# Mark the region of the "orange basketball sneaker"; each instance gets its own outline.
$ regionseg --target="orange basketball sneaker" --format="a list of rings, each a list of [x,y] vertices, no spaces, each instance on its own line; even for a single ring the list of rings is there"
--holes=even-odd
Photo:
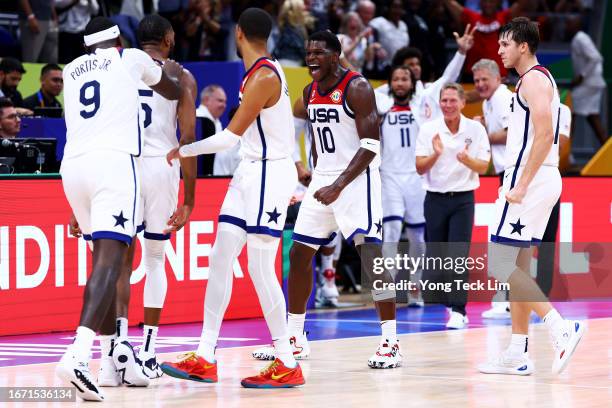
[[[202,382],[213,383],[218,381],[217,370],[217,363],[210,363],[194,352],[190,352],[183,355],[179,356],[179,361],[175,363],[169,362],[165,362],[160,365],[161,370],[168,375],[177,378]]]
[[[255,376],[244,378],[241,382],[242,386],[248,388],[289,388],[303,385],[305,382],[300,366],[296,363],[294,368],[287,368],[280,359],[276,358],[270,365]]]

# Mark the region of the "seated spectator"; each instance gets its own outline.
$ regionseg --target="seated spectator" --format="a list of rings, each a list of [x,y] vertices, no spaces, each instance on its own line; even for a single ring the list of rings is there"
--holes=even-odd
[[[61,103],[56,99],[63,90],[63,85],[62,70],[57,64],[46,64],[41,70],[41,75],[40,79],[41,87],[36,93],[24,99],[23,103],[23,107],[32,110],[37,107],[47,107],[62,108]]]
[[[378,40],[385,52],[386,56],[385,65],[389,65],[393,55],[401,48],[409,45],[409,37],[407,25],[402,19],[405,13],[402,0],[392,0],[383,16],[377,17],[370,22],[370,26],[376,30],[378,35]]]
[[[223,130],[220,118],[223,114],[226,108],[227,100],[226,94],[221,86],[216,84],[207,85],[201,92],[200,97],[200,105],[196,110],[196,115],[200,121],[202,129],[202,139],[209,137]],[[216,156],[221,153],[217,153],[214,158],[210,155],[203,156],[203,173],[208,175],[213,174],[213,163],[217,162]],[[230,149],[232,152],[234,149]]]
[[[20,92],[16,89],[21,81],[21,77],[26,71],[18,60],[14,58],[6,57],[0,61],[0,90],[2,90],[2,95],[10,99],[14,106],[21,107],[23,106],[23,99]]]
[[[364,27],[359,16],[356,12],[349,12],[344,15],[340,28],[340,32],[338,38],[342,46],[343,55],[354,70],[361,72],[363,66],[366,61],[371,62],[374,57],[373,49],[368,44],[368,38],[373,31],[371,27]]]
[[[469,24],[476,27],[476,31],[474,35],[474,47],[468,52],[464,68],[464,76],[463,81],[468,82],[472,82],[471,68],[479,59],[491,59],[497,62],[502,77],[507,76],[507,71],[503,65],[498,54],[499,44],[498,46],[499,29],[512,18],[511,9],[498,10],[499,0],[480,0],[481,12],[479,13],[465,7],[455,0],[444,0],[447,9],[457,24],[465,25]]]
[[[284,66],[300,66],[304,65],[305,55],[305,44],[308,34],[307,30],[311,27],[314,21],[312,17],[305,8],[303,0],[286,0],[283,4],[279,16],[279,24],[280,34],[273,52],[274,57]]]
[[[11,139],[16,137],[20,133],[21,120],[14,105],[10,99],[4,97],[0,97],[0,139]]]
[[[97,15],[99,11],[99,5],[97,0],[55,0],[55,5],[59,23],[59,62],[65,64],[84,54],[83,43],[83,35],[87,24],[93,15]]]

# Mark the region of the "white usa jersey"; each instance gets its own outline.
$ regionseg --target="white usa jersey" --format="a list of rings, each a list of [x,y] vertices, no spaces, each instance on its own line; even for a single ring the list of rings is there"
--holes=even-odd
[[[139,156],[142,148],[142,141],[138,119],[139,115],[138,87],[141,80],[147,85],[154,85],[159,82],[162,74],[161,68],[143,51],[136,49],[113,48],[97,49],[92,53],[81,56],[65,66],[63,70],[65,113],[67,132],[64,157],[68,158],[92,151],[107,150],[115,150]]]
[[[144,143],[142,156],[147,157],[153,157],[164,156],[171,150],[179,146],[177,135],[177,126],[178,100],[169,100],[150,89],[145,83],[141,81],[138,92],[140,104],[140,121]]]
[[[291,157],[293,153],[295,143],[292,108],[287,83],[282,69],[278,61],[263,57],[255,62],[245,74],[241,85],[239,97],[241,101],[246,84],[251,77],[259,68],[266,67],[275,72],[281,82],[281,90],[279,100],[273,106],[262,109],[254,122],[250,125],[242,136],[240,154],[242,158],[254,160],[276,160]]]
[[[506,168],[525,166],[530,153],[534,138],[534,128],[529,109],[525,100],[520,97],[520,90],[522,81],[519,79],[515,92],[512,98],[510,108],[511,112],[508,126],[508,130],[506,146]],[[559,158],[559,132],[560,104],[559,96],[556,84],[551,74],[543,66],[537,65],[526,72],[523,76],[531,71],[538,71],[550,81],[553,87],[553,97],[551,103],[552,123],[553,135],[554,137],[552,146],[545,159],[542,165],[553,166],[558,166]]]
[[[381,128],[382,155],[380,168],[380,172],[407,174],[416,172],[415,153],[416,140],[419,129],[415,116],[409,105],[394,104],[388,112],[383,117]]]
[[[347,70],[337,84],[325,93],[321,93],[317,82],[311,83],[308,94],[307,109],[309,122],[312,128],[312,137],[317,155],[316,165],[313,171],[324,174],[339,174],[345,170],[356,153],[360,148],[360,141],[355,123],[354,114],[350,109],[346,101],[346,93],[349,85],[353,80],[362,77],[359,73]],[[375,159],[369,167],[377,167],[379,159]]]

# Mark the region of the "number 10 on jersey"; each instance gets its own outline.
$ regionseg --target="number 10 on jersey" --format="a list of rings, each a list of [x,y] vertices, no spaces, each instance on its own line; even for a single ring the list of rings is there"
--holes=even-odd
[[[329,127],[325,127],[321,128],[317,127],[317,131],[319,142],[321,149],[322,153],[335,153],[335,144],[332,132]]]

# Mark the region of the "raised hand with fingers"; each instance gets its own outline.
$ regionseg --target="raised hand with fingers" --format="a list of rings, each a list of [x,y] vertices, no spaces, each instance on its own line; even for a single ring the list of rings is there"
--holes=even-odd
[[[454,36],[458,46],[458,51],[463,54],[465,54],[473,47],[474,43],[474,33],[476,29],[476,24],[472,29],[470,24],[466,25],[463,35],[461,37],[457,32],[453,32],[453,36]]]

